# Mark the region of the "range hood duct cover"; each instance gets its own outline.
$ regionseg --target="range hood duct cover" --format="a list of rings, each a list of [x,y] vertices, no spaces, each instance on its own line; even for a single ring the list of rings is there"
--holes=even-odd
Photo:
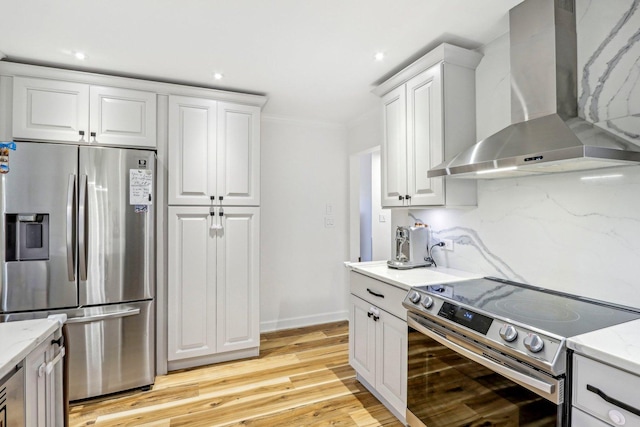
[[[448,176],[474,179],[497,178],[592,169],[640,163],[640,147],[577,117],[577,65],[576,26],[574,0],[526,0],[510,10],[511,117],[512,125],[477,143],[453,158],[428,171],[428,177]]]

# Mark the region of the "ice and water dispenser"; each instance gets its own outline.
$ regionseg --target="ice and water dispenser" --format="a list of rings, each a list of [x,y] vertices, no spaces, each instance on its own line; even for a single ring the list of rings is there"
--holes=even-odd
[[[6,214],[5,218],[6,230],[6,261],[49,260],[49,214]]]

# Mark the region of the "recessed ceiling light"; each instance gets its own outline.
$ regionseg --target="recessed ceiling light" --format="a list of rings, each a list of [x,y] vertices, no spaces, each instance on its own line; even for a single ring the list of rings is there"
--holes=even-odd
[[[374,57],[376,61],[381,61],[383,60],[385,56],[384,52],[379,52],[375,53]]]
[[[214,74],[214,79],[217,80],[221,80],[223,78],[223,74],[217,72],[215,73]]]
[[[74,55],[76,59],[80,60],[84,60],[86,59],[86,55],[82,52],[75,52]]]

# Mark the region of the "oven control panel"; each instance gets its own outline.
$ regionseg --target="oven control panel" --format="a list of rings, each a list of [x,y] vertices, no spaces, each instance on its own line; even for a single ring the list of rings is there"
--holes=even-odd
[[[484,335],[486,334],[490,327],[493,319],[463,307],[447,302],[443,302],[440,309],[437,314],[437,315],[453,322],[464,326]],[[432,297],[426,296],[425,299]]]
[[[409,292],[405,298],[403,305],[409,310],[445,325],[455,324],[463,333],[484,344],[540,367],[554,371],[563,372],[565,368],[565,361],[559,354],[563,348],[563,344],[560,339],[548,336],[539,331],[533,330],[507,320],[487,315],[448,301],[436,295],[430,295],[414,289]]]

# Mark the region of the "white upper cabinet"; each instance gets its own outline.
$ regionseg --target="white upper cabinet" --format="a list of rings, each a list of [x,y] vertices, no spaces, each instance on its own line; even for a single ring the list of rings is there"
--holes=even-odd
[[[156,94],[142,91],[98,86],[90,86],[90,132],[91,140],[102,144],[147,147],[156,147]]]
[[[13,134],[14,138],[41,140],[68,141],[84,142],[88,141],[89,131],[89,85],[59,81],[18,77],[14,77],[13,118]]]
[[[206,204],[246,206],[259,206],[260,153],[259,149],[260,135],[260,108],[191,97],[177,96],[169,96],[169,205],[202,205]]]
[[[15,139],[22,139],[142,147],[156,147],[156,94],[151,92],[90,85],[63,81],[22,77],[14,77],[13,98],[13,135]]]
[[[227,103],[218,103],[218,110],[217,152],[218,164],[217,196],[223,196],[222,205],[232,205],[259,206],[260,154],[260,107],[249,106]]]
[[[383,97],[384,119],[384,140],[382,181],[383,193],[383,206],[440,205],[444,203],[444,186],[442,178],[431,179],[427,178],[427,170],[443,161],[442,136],[442,101],[441,66],[437,65],[410,80],[405,84],[393,90]]]
[[[203,205],[212,203],[211,197],[216,198],[216,138],[217,102],[212,100],[180,96],[169,96],[169,182],[169,205]]]
[[[476,183],[469,180],[446,180],[442,177],[428,178],[426,172],[475,142],[475,69],[481,57],[478,53],[444,43],[372,91],[382,97],[384,128],[382,158],[382,207],[445,206],[467,206],[476,204]]]
[[[444,160],[443,144],[442,92],[442,67],[437,65],[415,77],[406,83],[407,99],[407,111],[406,120],[407,132],[406,136],[407,146],[407,193],[410,198],[408,202],[412,205],[441,205],[445,203],[444,182],[442,178],[428,178],[427,173],[430,168],[439,164]]]
[[[384,123],[384,141],[382,157],[382,202],[383,206],[403,206],[405,196],[407,192],[407,172],[406,168],[407,156],[406,131],[406,89],[404,85],[393,90],[383,97]]]

